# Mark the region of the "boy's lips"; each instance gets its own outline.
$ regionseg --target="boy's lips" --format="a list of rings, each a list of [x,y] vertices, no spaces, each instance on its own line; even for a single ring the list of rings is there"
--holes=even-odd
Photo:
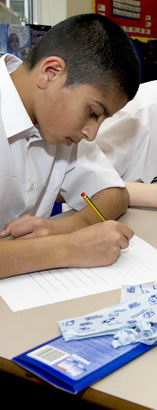
[[[66,145],[69,146],[71,146],[74,142],[75,144],[79,142],[80,141],[76,141],[72,139],[69,137],[67,137],[66,140]]]

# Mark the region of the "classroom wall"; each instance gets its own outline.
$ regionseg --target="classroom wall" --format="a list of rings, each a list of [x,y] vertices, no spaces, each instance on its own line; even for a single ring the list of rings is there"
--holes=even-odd
[[[54,25],[65,18],[66,17],[67,1],[68,0],[58,0],[60,1],[52,0],[34,0],[33,3],[33,23],[35,24],[50,25]]]
[[[93,12],[94,10],[93,3],[94,5],[93,0],[57,0],[59,1],[53,0],[34,0],[33,3],[33,23],[36,24],[48,25],[52,25],[52,26],[56,24],[60,21],[68,17],[76,14],[89,13]]]
[[[78,14],[87,13],[92,13],[94,10],[94,5],[93,0],[67,0],[67,17]]]

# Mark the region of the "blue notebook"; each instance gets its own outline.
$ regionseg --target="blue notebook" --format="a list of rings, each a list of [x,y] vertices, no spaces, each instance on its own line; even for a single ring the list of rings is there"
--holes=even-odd
[[[145,345],[141,343],[132,344],[114,349],[111,344],[113,337],[111,336],[101,336],[80,340],[76,340],[65,342],[63,337],[58,337],[17,356],[12,359],[15,362],[53,385],[65,390],[71,393],[75,394],[124,365],[130,361],[141,355],[154,346],[155,345]]]

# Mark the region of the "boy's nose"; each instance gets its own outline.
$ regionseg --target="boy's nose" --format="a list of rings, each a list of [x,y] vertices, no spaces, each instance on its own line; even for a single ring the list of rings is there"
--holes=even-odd
[[[93,141],[96,137],[100,124],[95,124],[93,125],[92,123],[92,125],[84,127],[82,131],[83,137],[84,138],[89,141]]]

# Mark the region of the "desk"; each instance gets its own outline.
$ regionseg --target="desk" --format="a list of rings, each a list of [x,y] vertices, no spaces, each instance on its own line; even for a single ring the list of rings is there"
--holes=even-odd
[[[123,410],[144,409],[157,409],[156,379],[157,361],[157,346],[148,352],[105,378],[96,383],[91,387],[82,392],[76,397],[62,393],[36,377],[27,372],[10,361],[13,356],[48,340],[59,334],[57,321],[68,317],[81,315],[118,302],[119,300],[120,291],[116,291],[103,293],[69,301],[40,307],[13,313],[1,298],[0,301],[1,323],[0,352],[0,369],[3,373],[4,379],[7,374],[17,376],[18,381],[25,380],[26,384],[37,387],[47,394],[53,393],[54,397],[58,394],[59,400],[63,397],[64,405],[69,398],[68,408],[76,407],[76,400],[81,400],[81,410],[90,404],[90,409],[94,406],[89,403],[106,408]],[[157,248],[157,211],[131,208],[133,209],[128,209],[127,213],[120,218],[122,222],[126,223],[133,228],[136,234]]]

